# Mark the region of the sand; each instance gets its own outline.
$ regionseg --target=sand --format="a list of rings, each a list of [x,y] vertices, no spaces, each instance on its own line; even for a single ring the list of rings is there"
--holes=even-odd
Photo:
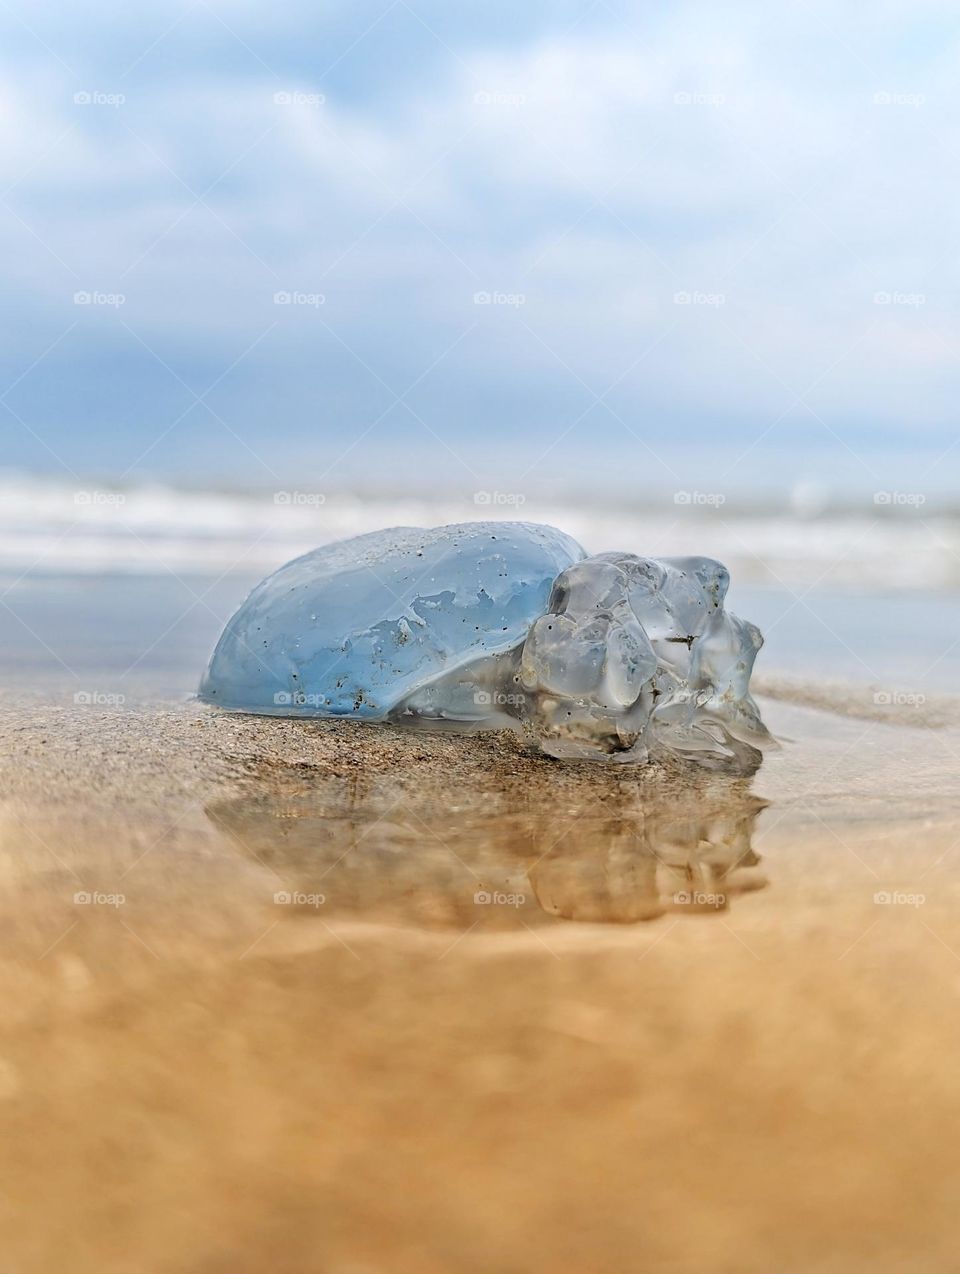
[[[0,867],[4,884],[0,946],[0,1248],[4,1273],[153,1274],[594,1271],[946,1271],[956,1269],[959,1090],[954,1080],[960,982],[960,736],[950,717],[849,710],[843,715],[769,699],[763,714],[785,743],[750,781],[672,770],[560,764],[526,754],[514,737],[419,734],[386,728],[227,716],[194,704],[144,703],[115,712],[8,695],[0,707]]]

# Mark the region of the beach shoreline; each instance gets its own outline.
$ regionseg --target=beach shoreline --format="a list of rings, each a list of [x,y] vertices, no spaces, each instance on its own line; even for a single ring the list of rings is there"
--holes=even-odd
[[[960,745],[953,729],[892,724],[765,699],[764,716],[785,742],[750,780],[540,759],[511,735],[459,736],[335,722],[300,722],[226,714],[192,702],[143,704],[112,712],[7,696],[0,710],[0,860],[7,885],[0,968],[7,1011],[0,1032],[0,1124],[9,1174],[0,1229],[12,1268],[169,1271],[542,1269],[751,1271],[948,1269],[955,1233],[952,1147],[941,1132],[960,1111],[951,1066],[960,1028],[941,1005],[960,983],[960,945],[950,855],[960,838],[960,801],[949,781]]]

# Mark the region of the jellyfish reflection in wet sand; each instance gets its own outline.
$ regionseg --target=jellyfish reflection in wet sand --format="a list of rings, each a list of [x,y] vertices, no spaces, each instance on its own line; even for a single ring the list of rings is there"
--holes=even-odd
[[[288,899],[304,898],[302,914],[321,914],[311,901],[322,892],[324,922],[360,917],[430,929],[527,928],[567,921],[627,925],[672,915],[725,914],[738,898],[764,888],[767,877],[752,843],[756,820],[767,803],[753,794],[745,777],[695,771],[658,780],[652,768],[633,776],[621,769],[599,788],[583,770],[558,789],[554,770],[534,767],[521,755],[514,781],[506,787],[497,775],[466,789],[454,770],[433,767],[425,786],[416,771],[404,767],[362,780],[313,773],[305,784],[303,767],[272,765],[266,775],[246,781],[244,794],[210,804],[206,810],[214,825],[261,867],[270,868],[272,889],[279,887]]]
[[[258,585],[227,624],[199,688],[202,699],[229,709],[266,714],[457,726],[467,729],[515,727],[553,757],[643,762],[653,755],[671,755],[739,773],[754,769],[769,738],[749,691],[750,674],[763,639],[756,627],[723,609],[729,576],[722,564],[705,557],[651,559],[616,551],[589,557],[571,537],[549,526],[516,522],[475,522],[430,529],[394,528],[327,545],[289,563]]]

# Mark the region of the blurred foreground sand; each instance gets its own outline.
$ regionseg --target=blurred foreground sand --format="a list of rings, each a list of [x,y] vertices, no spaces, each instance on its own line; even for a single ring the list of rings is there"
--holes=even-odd
[[[0,1053],[0,1266],[4,1273],[153,1274],[595,1271],[945,1271],[957,1268],[960,1092],[955,1082],[960,982],[960,734],[767,704],[765,718],[792,741],[750,780],[560,764],[525,755],[511,737],[467,738],[217,715],[194,706],[117,713],[10,704],[0,714],[0,878],[3,884]]]

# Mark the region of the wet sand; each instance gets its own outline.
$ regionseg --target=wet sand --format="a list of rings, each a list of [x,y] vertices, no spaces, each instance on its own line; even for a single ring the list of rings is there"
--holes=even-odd
[[[0,706],[0,872],[4,881],[0,946],[0,1245],[9,1271],[287,1272],[762,1271],[953,1270],[960,1229],[956,1212],[960,961],[960,730],[894,711],[836,714],[771,699],[763,715],[786,742],[749,781],[675,770],[561,764],[529,755],[512,736],[456,736],[222,715],[195,705],[144,704],[118,713],[9,697]]]

